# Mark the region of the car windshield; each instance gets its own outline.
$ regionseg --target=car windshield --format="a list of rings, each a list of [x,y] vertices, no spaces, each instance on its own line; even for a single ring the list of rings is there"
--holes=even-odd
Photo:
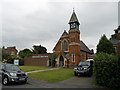
[[[7,64],[6,67],[7,70],[14,71],[19,71],[20,70],[18,66],[10,64]]]
[[[79,63],[79,66],[89,66],[91,64],[87,61],[83,61]]]

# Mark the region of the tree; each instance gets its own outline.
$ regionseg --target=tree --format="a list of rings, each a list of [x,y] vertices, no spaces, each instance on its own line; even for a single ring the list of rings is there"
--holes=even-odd
[[[11,55],[7,53],[5,53],[2,49],[2,56],[1,54],[2,58],[2,61],[5,62],[9,63],[13,63],[13,62],[15,58],[16,57],[14,57]]]
[[[110,54],[115,53],[115,50],[112,43],[109,41],[105,35],[103,35],[99,41],[98,45],[97,46],[97,53],[102,52]]]
[[[28,49],[23,49],[25,50],[21,50],[18,55],[22,58],[28,57],[28,56],[32,55],[32,51]]]
[[[57,57],[58,56],[54,53],[53,53],[50,58],[50,65],[51,67],[55,67],[56,61],[55,61]]]
[[[4,53],[2,53],[2,61],[7,60],[8,63],[12,63],[14,58],[12,58],[12,56],[8,54]]]
[[[33,50],[32,50],[34,54],[40,54],[47,53],[47,49],[44,47],[40,45],[38,46],[34,45],[33,48]]]

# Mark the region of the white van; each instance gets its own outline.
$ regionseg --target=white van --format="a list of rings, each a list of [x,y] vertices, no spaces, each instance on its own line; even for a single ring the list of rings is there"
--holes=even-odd
[[[92,59],[88,59],[85,61],[95,61]]]

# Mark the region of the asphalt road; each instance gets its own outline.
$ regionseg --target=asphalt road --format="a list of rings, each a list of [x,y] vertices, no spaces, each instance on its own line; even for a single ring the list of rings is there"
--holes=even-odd
[[[101,88],[103,87],[99,87],[94,84],[94,79],[93,81],[94,77],[93,76],[91,77],[85,77],[82,76],[78,77],[74,77],[64,81],[56,83],[48,83],[43,81],[35,80],[29,78],[27,83],[26,84],[16,83],[18,84],[13,83],[7,86],[2,86],[2,88]]]

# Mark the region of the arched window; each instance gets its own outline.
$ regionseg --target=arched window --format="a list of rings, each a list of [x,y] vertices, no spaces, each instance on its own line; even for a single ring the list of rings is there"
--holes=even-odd
[[[68,50],[68,43],[65,39],[62,44],[62,50],[63,52]]]

